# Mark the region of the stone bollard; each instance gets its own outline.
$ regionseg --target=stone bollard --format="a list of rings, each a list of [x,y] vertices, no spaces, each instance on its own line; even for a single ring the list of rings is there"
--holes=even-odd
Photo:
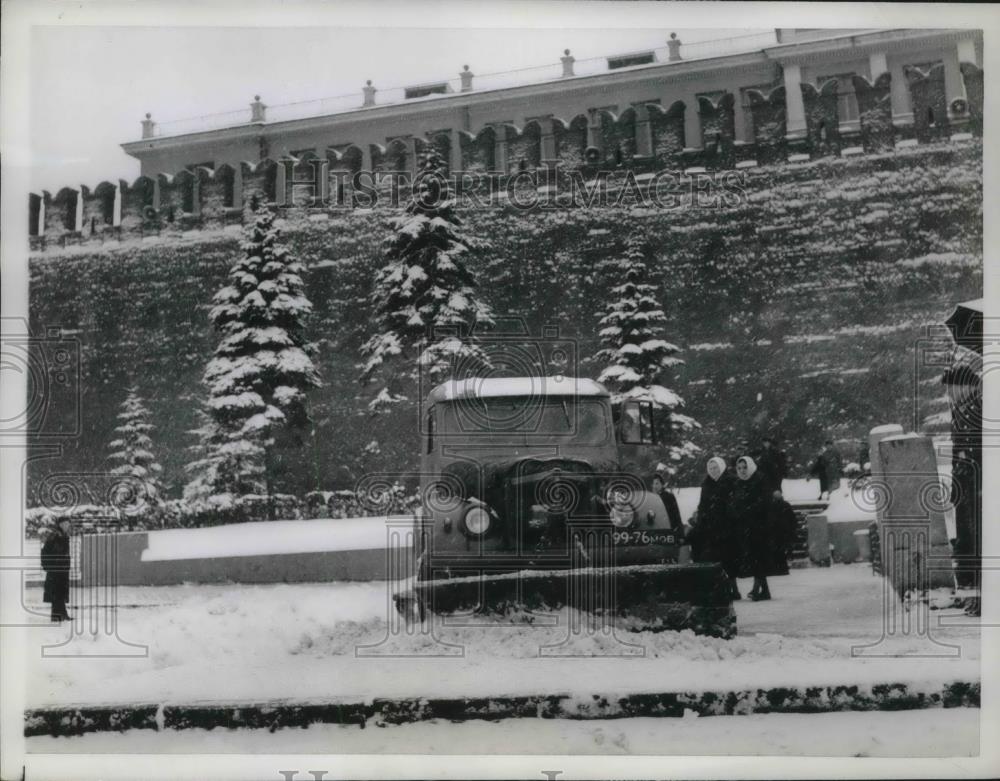
[[[819,566],[830,566],[831,560],[830,551],[829,528],[826,516],[821,513],[807,516],[808,543],[809,557],[812,563]]]
[[[880,480],[885,494],[878,514],[884,561],[893,561],[885,570],[900,595],[912,590],[921,591],[930,588],[954,586],[954,577],[950,566],[951,552],[945,519],[949,498],[939,476],[933,444],[930,438],[916,434],[896,434],[883,437],[876,445]]]
[[[903,435],[903,430],[901,426],[897,424],[888,424],[870,429],[869,436],[869,458],[871,466],[871,473],[873,478],[881,477],[881,465],[878,447],[879,443],[885,438],[889,436]]]

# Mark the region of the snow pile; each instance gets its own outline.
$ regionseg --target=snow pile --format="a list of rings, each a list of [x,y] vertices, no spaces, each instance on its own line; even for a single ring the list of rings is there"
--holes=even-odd
[[[979,631],[974,625],[934,627],[934,639],[914,634],[883,638],[884,599],[897,599],[867,567],[846,566],[798,571],[772,581],[772,602],[736,602],[739,636],[728,641],[685,633],[628,633],[570,632],[570,611],[540,618],[533,624],[495,623],[477,627],[434,624],[432,634],[414,626],[410,634],[396,621],[389,584],[311,584],[252,586],[185,586],[118,589],[114,631],[105,634],[105,613],[73,605],[79,619],[72,627],[47,624],[34,635],[40,645],[69,642],[57,652],[92,656],[56,658],[28,654],[28,705],[159,702],[368,701],[381,697],[451,697],[554,694],[577,695],[680,691],[754,690],[761,687],[912,682],[927,684],[979,679]],[[28,592],[29,607],[43,612],[40,588]],[[864,659],[851,654],[856,646],[867,646],[882,655]],[[97,591],[77,595],[101,603],[107,598]],[[960,656],[946,657],[947,645],[956,644]],[[139,655],[117,656],[123,649]]]
[[[404,515],[366,518],[260,522],[188,529],[175,529],[149,532],[147,547],[142,554],[142,561],[156,561],[333,551],[377,549],[387,547],[387,528],[398,528],[399,524],[408,520]]]

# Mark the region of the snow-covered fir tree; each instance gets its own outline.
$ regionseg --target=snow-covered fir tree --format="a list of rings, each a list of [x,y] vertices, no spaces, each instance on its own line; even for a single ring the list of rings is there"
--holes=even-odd
[[[132,477],[141,484],[139,500],[143,507],[143,513],[155,522],[165,499],[165,494],[161,479],[162,468],[154,455],[151,435],[155,427],[150,421],[151,414],[140,395],[137,387],[133,386],[129,390],[117,416],[118,425],[114,429],[115,438],[108,443],[112,475]],[[130,492],[129,486],[122,489]]]
[[[262,493],[272,497],[270,453],[279,428],[300,431],[308,424],[306,390],[320,385],[305,336],[305,323],[313,308],[304,293],[303,266],[281,245],[272,212],[265,206],[258,208],[245,232],[244,255],[231,269],[228,284],[216,293],[210,319],[221,338],[202,378],[208,390],[203,424],[197,429],[199,458],[188,466],[194,477],[185,490],[185,498],[206,500],[223,507],[244,496]]]
[[[678,461],[699,451],[697,447],[687,436],[699,425],[691,418],[679,411],[685,402],[677,393],[661,384],[661,377],[664,371],[683,362],[678,356],[680,348],[664,339],[667,318],[658,299],[657,287],[653,285],[643,236],[634,234],[628,240],[622,255],[602,261],[598,269],[610,283],[609,300],[600,323],[601,348],[594,358],[606,366],[597,379],[612,391],[612,403],[617,404],[627,400],[651,401],[656,412],[661,443],[668,448],[668,470],[674,472]]]
[[[453,372],[468,377],[489,366],[488,357],[474,339],[473,328],[493,324],[491,309],[477,294],[475,279],[465,263],[464,254],[483,244],[462,232],[440,154],[431,149],[423,159],[414,198],[401,217],[392,221],[393,234],[385,252],[387,262],[377,273],[371,300],[376,304],[376,334],[362,346],[362,383],[367,384],[378,377],[381,387],[369,406],[374,410],[405,399],[402,387],[422,374],[428,385],[447,379]]]

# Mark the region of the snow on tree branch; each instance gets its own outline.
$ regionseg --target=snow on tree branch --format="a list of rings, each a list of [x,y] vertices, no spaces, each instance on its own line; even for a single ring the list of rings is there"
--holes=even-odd
[[[660,441],[667,446],[669,461],[677,462],[696,453],[699,448],[686,438],[687,433],[699,426],[692,418],[679,412],[684,403],[680,396],[660,383],[664,370],[684,362],[677,356],[681,348],[663,338],[667,319],[660,303],[657,287],[652,282],[643,237],[634,233],[628,240],[623,255],[601,261],[597,269],[609,280],[611,296],[599,324],[599,334],[602,347],[594,357],[606,366],[597,379],[612,391],[612,402],[617,404],[627,400],[648,401],[652,403],[660,423]]]
[[[471,334],[475,327],[494,323],[490,307],[479,297],[473,276],[462,257],[469,249],[481,247],[482,243],[463,233],[449,193],[443,160],[436,151],[427,152],[417,182],[417,192],[402,217],[391,222],[394,233],[387,243],[385,264],[376,274],[371,299],[376,307],[376,333],[362,347],[361,382],[366,385],[379,376],[382,386],[369,405],[373,411],[406,398],[397,384],[415,380],[420,374],[432,384],[448,377],[458,365],[471,374],[489,366],[489,359]],[[398,366],[405,359],[407,368]]]
[[[193,477],[185,490],[185,499],[225,504],[239,497],[271,492],[267,456],[279,428],[302,429],[309,423],[306,391],[320,385],[305,336],[305,323],[313,308],[306,296],[301,266],[280,243],[272,212],[267,207],[256,210],[243,247],[244,255],[230,270],[229,283],[215,294],[210,319],[221,338],[202,378],[209,393],[203,408],[203,423],[194,433],[199,437],[198,458],[187,466]]]

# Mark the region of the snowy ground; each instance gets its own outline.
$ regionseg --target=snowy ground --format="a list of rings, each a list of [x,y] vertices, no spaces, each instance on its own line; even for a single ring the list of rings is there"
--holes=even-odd
[[[436,627],[435,634],[390,634],[388,590],[386,583],[140,587],[118,589],[117,634],[107,632],[105,611],[80,609],[74,626],[42,625],[36,632],[40,652],[31,655],[26,700],[27,707],[103,704],[369,700],[380,697],[477,696],[508,694],[624,694],[651,691],[713,691],[782,685],[979,681],[979,630],[954,614],[947,616],[956,626],[934,628],[944,611],[930,611],[930,636],[914,627],[883,639],[883,604],[902,610],[866,564],[795,570],[772,581],[772,602],[737,602],[739,636],[729,641],[680,633],[570,634],[564,612],[558,626],[495,625],[483,627]],[[27,589],[26,601],[44,616],[40,589]],[[115,656],[128,649],[121,640],[148,646],[139,657]],[[874,657],[851,655],[862,644]],[[87,595],[101,602],[108,596],[96,591]],[[63,645],[41,654],[41,644]]]
[[[888,757],[975,756],[979,753],[979,709],[957,708],[946,710],[812,714],[779,714],[683,719],[640,718],[596,721],[526,719],[453,724],[434,721],[362,730],[354,726],[314,725],[306,729],[285,729],[271,734],[264,730],[236,730],[134,731],[127,733],[94,733],[76,737],[34,737],[27,740],[29,753],[270,753],[293,754],[493,754],[500,750],[510,754],[775,755]]]

